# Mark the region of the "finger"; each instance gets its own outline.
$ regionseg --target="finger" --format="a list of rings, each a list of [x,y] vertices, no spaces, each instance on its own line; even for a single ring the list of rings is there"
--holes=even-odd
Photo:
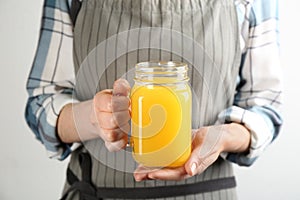
[[[115,142],[109,142],[105,141],[105,145],[107,149],[111,152],[115,152],[125,148],[127,143],[128,139],[127,135],[124,135],[124,137],[122,139]]]
[[[145,180],[149,180],[148,175],[147,173],[138,172],[136,173],[135,171],[133,175],[135,179],[138,183],[139,182]]]
[[[220,127],[218,126],[214,126],[210,127],[205,127],[201,128],[195,133],[195,137],[193,141],[193,151],[189,159],[186,163],[185,166],[186,170],[190,175],[194,175],[197,173],[201,173],[215,161],[218,157],[222,148],[221,142],[222,140],[221,139],[224,133]]]
[[[130,131],[130,127],[129,123],[128,123],[117,129],[101,129],[101,135],[104,140],[108,142],[115,142],[121,139],[126,135],[128,135],[129,131]]]
[[[130,115],[129,110],[124,110],[126,111],[117,112],[113,112],[113,116],[114,122],[117,127],[121,127],[125,124],[129,122],[130,118]]]
[[[103,136],[102,137],[105,141],[110,142],[115,142],[122,139],[127,133],[125,133],[120,129],[111,129],[113,130],[102,129],[103,134],[102,134]]]
[[[130,101],[129,97],[125,96],[112,96],[112,111],[115,112],[121,111],[128,110],[130,105]]]
[[[201,157],[200,153],[200,147],[193,150],[193,151],[188,161],[186,162],[185,167],[186,172],[191,176],[202,173],[205,170],[217,159],[219,155],[217,151],[212,151],[205,157]]]
[[[107,130],[117,129],[118,127],[113,116],[113,113],[107,112],[98,112],[100,113],[96,113],[97,120],[99,124],[99,126],[103,129],[109,129]]]
[[[177,168],[165,168],[152,172],[149,173],[148,176],[151,179],[168,180],[173,180],[177,181],[185,179],[191,176],[189,174],[188,175],[184,167],[179,167]]]
[[[93,100],[95,111],[104,112],[112,112],[112,90],[104,90],[100,92],[99,92],[95,95]]]
[[[158,169],[150,168],[146,167],[142,165],[139,165],[135,171],[134,170],[134,174],[133,174],[136,181],[149,180],[150,178],[148,177],[148,173],[152,172],[153,171],[157,170]]]
[[[128,82],[124,79],[119,79],[115,81],[113,87],[113,95],[116,96],[128,96],[130,92],[130,86]]]
[[[130,131],[131,127],[129,123],[127,123],[118,128],[121,130],[122,130],[123,133],[127,135],[128,135],[129,131]]]
[[[103,129],[109,129],[109,130],[113,129],[117,129],[128,125],[126,125],[130,119],[130,113],[127,111],[124,111],[115,113],[104,112],[96,113],[96,117],[100,127]]]
[[[199,155],[200,149],[201,151],[201,147],[200,145],[196,146],[194,143],[194,147],[195,147],[192,152],[190,156],[188,161],[185,164],[185,169],[187,173],[191,176],[193,176],[198,173],[198,169],[201,164],[201,159]],[[195,141],[192,142],[195,143]]]

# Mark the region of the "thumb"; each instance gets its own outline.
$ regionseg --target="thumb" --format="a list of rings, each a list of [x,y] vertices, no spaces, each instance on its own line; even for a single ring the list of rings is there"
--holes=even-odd
[[[200,157],[198,152],[200,152],[200,148],[198,147],[194,149],[191,154],[189,159],[185,164],[185,169],[187,173],[191,176],[193,176],[198,173],[198,169],[200,165],[201,161],[200,163]]]
[[[197,147],[196,147],[191,154],[190,158],[189,159],[185,164],[185,169],[187,173],[191,176],[201,173],[215,160],[209,156],[204,156],[206,157],[201,156],[201,145]]]
[[[113,85],[113,95],[116,96],[128,96],[130,92],[130,88],[131,89],[129,84],[127,80],[123,79],[119,79],[115,81]]]
[[[202,156],[201,153],[200,148],[203,148],[200,146],[194,150],[191,155],[188,161],[186,162],[185,167],[186,172],[191,176],[202,173],[205,169],[209,167],[213,162],[215,162],[219,155],[218,151],[213,151],[207,152],[209,153],[204,156]]]

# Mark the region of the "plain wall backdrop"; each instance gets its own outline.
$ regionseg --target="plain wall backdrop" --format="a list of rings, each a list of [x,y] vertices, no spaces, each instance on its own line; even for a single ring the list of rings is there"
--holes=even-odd
[[[24,110],[27,97],[25,86],[37,44],[43,1],[39,0],[18,1],[14,0],[0,0],[0,90],[1,94],[0,107],[0,127],[1,132],[0,147],[0,200],[15,200],[24,199],[36,200],[40,199],[47,200],[53,200],[59,198],[65,177],[66,161],[62,162],[48,159],[44,148],[36,139],[25,123]],[[299,143],[300,139],[298,116],[300,109],[299,99],[300,95],[299,79],[300,69],[297,59],[299,56],[297,50],[300,44],[298,22],[299,16],[298,11],[300,4],[298,0],[280,0],[280,7],[281,57],[285,83],[285,103],[283,111],[284,117],[284,126],[278,139],[270,146],[262,157],[250,168],[235,167],[238,183],[238,194],[241,200],[270,200],[295,200],[300,199],[299,181],[300,175]]]

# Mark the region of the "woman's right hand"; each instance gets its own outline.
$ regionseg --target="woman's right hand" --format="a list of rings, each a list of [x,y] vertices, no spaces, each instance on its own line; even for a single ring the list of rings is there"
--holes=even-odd
[[[128,82],[124,79],[119,79],[114,82],[113,90],[104,90],[97,93],[94,97],[93,102],[94,108],[94,112],[91,117],[91,120],[94,125],[99,127],[100,131],[99,132],[100,136],[105,142],[106,147],[110,151],[117,151],[125,147],[127,143],[128,137],[127,135],[130,129],[129,121],[130,119],[130,113],[129,109],[130,105],[130,100],[128,96],[130,92],[130,86]]]
[[[99,138],[99,137],[103,139],[108,150],[111,151],[117,151],[125,147],[128,139],[127,135],[130,129],[129,121],[130,119],[130,100],[128,96],[130,91],[130,85],[125,79],[119,79],[114,82],[113,90],[103,90],[97,93],[92,100],[84,101],[79,103],[67,104],[60,112],[57,124],[58,135],[62,141],[66,143],[81,142],[92,139]]]

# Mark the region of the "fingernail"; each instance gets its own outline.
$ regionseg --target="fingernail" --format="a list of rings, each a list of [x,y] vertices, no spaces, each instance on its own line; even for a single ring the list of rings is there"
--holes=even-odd
[[[148,179],[153,180],[156,178],[151,174],[148,174]]]
[[[142,180],[141,177],[137,176],[134,176],[135,180],[135,181],[140,182]]]
[[[196,163],[193,163],[191,166],[191,170],[193,176],[196,172],[196,167],[197,167]]]
[[[139,178],[135,178],[136,182],[140,182],[142,180]]]

